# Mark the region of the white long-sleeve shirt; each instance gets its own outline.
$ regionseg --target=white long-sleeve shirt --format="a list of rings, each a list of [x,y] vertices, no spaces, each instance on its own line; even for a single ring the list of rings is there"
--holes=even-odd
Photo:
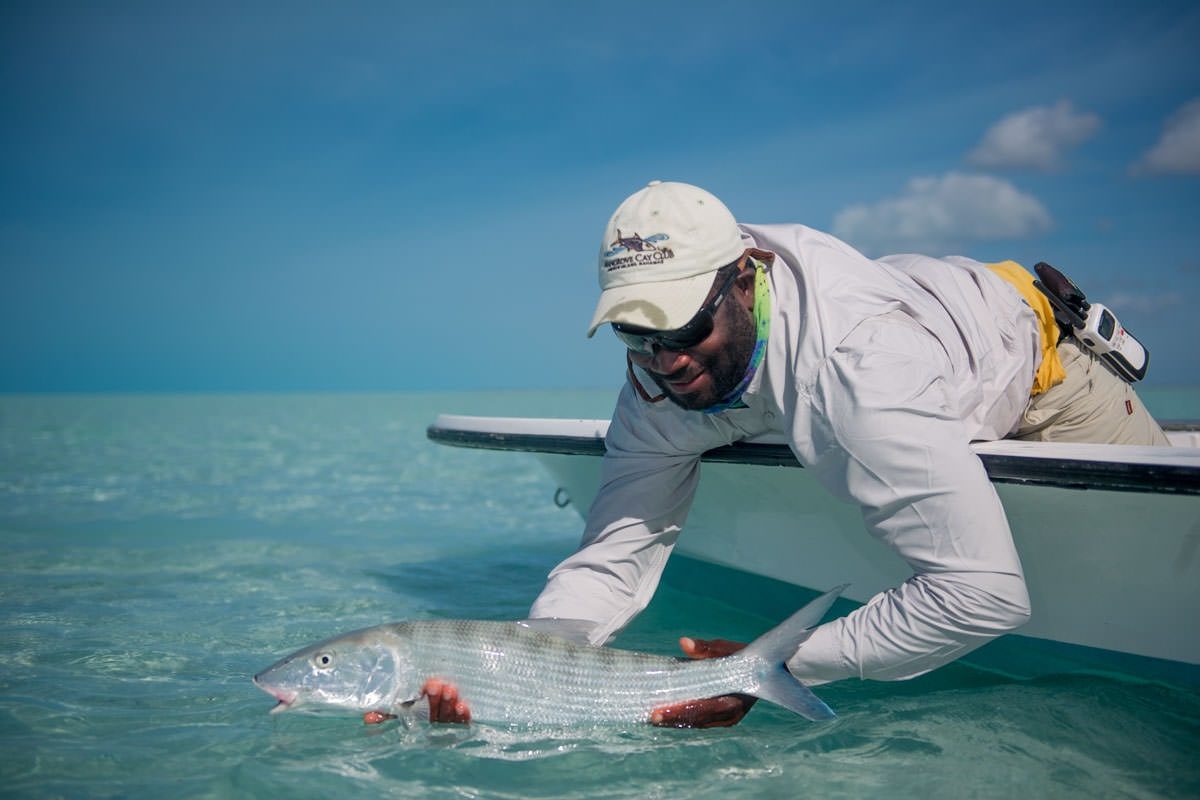
[[[554,569],[529,615],[592,620],[591,642],[606,643],[648,604],[684,523],[699,479],[701,452],[769,431],[784,434],[798,460],[833,494],[859,505],[870,534],[907,561],[914,576],[844,617],[819,626],[788,662],[793,674],[810,685],[844,678],[901,679],[918,675],[956,658],[1028,619],[1029,605],[1021,567],[1001,504],[969,442],[1002,438],[1013,430],[1027,402],[1040,351],[1036,318],[1014,289],[977,261],[905,255],[870,260],[832,236],[800,225],[741,225],[745,244],[776,253],[769,275],[771,325],[766,357],[743,398],[747,407],[713,414],[684,411],[670,402],[647,403],[627,384],[620,396],[606,440],[601,487],[590,510],[580,549]]]

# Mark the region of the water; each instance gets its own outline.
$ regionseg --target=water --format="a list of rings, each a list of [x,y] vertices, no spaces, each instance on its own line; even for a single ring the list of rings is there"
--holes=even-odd
[[[697,731],[620,728],[534,730],[393,723],[370,727],[353,718],[266,714],[274,701],[253,687],[249,677],[287,651],[337,632],[401,618],[522,617],[548,570],[579,538],[580,518],[550,502],[555,490],[531,456],[454,449],[427,443],[423,429],[440,412],[607,417],[613,395],[598,393],[350,396],[0,397],[0,642],[0,794],[45,797],[727,797],[1200,797],[1200,699],[1194,691],[1113,677],[1072,675],[1018,682],[956,664],[906,683],[842,682],[819,690],[841,717],[819,726],[762,703],[737,728]],[[774,623],[677,586],[666,586],[618,645],[669,654],[683,633],[750,638]],[[1197,417],[1196,391],[1147,397],[1160,417]]]

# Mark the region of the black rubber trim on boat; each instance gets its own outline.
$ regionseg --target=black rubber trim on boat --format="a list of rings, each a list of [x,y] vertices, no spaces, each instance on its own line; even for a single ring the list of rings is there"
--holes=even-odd
[[[1200,468],[1190,466],[1097,461],[994,454],[980,454],[981,459],[992,482],[1084,490],[1123,491],[1189,495],[1200,495]],[[426,433],[430,440],[450,446],[490,450],[600,457],[606,452],[603,439],[596,437],[466,431],[430,426]],[[801,467],[786,445],[740,442],[705,452],[702,457],[704,462],[745,464],[763,466]]]

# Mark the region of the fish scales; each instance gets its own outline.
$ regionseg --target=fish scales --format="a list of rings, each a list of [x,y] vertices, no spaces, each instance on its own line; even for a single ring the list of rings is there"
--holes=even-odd
[[[464,621],[436,621],[427,623],[400,623],[396,631],[410,640],[416,656],[413,663],[418,673],[453,681],[476,719],[512,719],[519,718],[568,724],[584,720],[615,721],[644,721],[653,708],[672,702],[753,689],[749,664],[716,661],[693,662],[612,649],[575,645],[553,636],[507,623]]]
[[[654,708],[679,702],[733,693],[753,694],[815,720],[833,718],[833,712],[786,670],[786,661],[840,593],[842,586],[818,598],[741,651],[722,658],[691,660],[576,644],[518,623],[470,620],[438,620],[392,623],[349,633],[301,649],[253,677],[255,684],[278,699],[274,712],[301,706],[388,712],[417,702],[426,681],[436,677],[454,685],[476,721],[566,725],[584,722],[645,722]]]

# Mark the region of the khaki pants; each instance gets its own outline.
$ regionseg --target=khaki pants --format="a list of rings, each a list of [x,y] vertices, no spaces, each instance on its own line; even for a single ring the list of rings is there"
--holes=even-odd
[[[1009,438],[1031,441],[1054,441],[1152,445],[1170,445],[1161,429],[1142,404],[1131,385],[1122,380],[1097,357],[1069,338],[1059,343],[1057,350],[1066,372],[1065,380],[1042,394],[1032,397],[1015,433]]]

